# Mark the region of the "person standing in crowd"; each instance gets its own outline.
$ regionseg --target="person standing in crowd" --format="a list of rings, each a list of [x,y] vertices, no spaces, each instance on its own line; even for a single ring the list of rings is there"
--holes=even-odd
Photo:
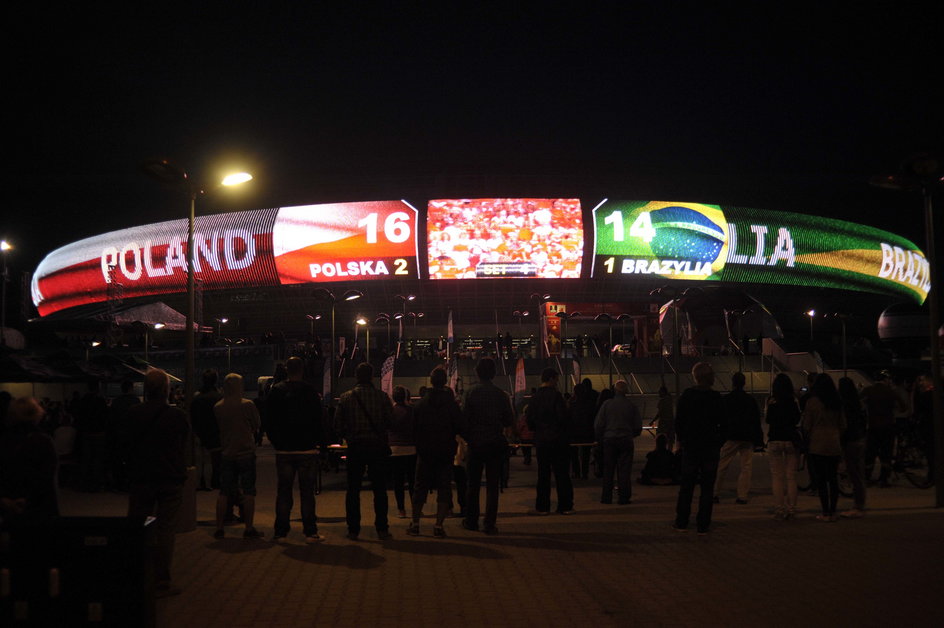
[[[486,476],[486,503],[484,521],[484,533],[496,534],[498,530],[496,526],[500,491],[500,479],[508,445],[505,432],[512,424],[514,415],[510,398],[492,382],[496,372],[495,361],[489,358],[482,358],[474,368],[480,381],[467,392],[463,409],[462,436],[468,445],[468,486],[463,527],[468,530],[478,530],[480,509],[479,495],[483,469]]]
[[[820,521],[833,522],[837,520],[835,512],[838,499],[838,479],[837,472],[839,460],[843,453],[840,438],[846,425],[841,399],[829,374],[821,373],[817,377],[812,388],[810,397],[802,414],[802,426],[808,437],[810,458],[815,471],[818,492],[823,513],[815,518]]]
[[[721,449],[719,464],[714,490],[714,502],[718,503],[725,474],[730,463],[735,456],[739,456],[740,466],[737,484],[736,504],[747,504],[751,484],[753,456],[754,449],[763,447],[763,436],[758,405],[753,397],[743,390],[746,382],[744,373],[737,372],[732,375],[732,391],[723,397],[725,416],[723,427],[726,440]]]
[[[219,428],[222,449],[221,464],[221,487],[216,506],[216,531],[213,538],[220,539],[224,537],[224,521],[230,500],[241,496],[243,517],[245,525],[244,538],[255,539],[264,536],[253,526],[256,489],[256,451],[255,436],[261,425],[260,415],[255,405],[251,400],[243,398],[243,379],[239,374],[230,373],[223,379],[223,397],[214,407],[214,412]]]
[[[415,490],[412,499],[412,521],[406,533],[416,536],[420,534],[419,523],[428,492],[434,488],[437,492],[437,509],[433,533],[435,537],[445,537],[444,522],[450,508],[451,498],[452,467],[456,452],[456,437],[461,431],[461,411],[451,390],[446,388],[447,375],[444,367],[438,366],[430,374],[431,387],[423,398],[415,405],[414,438],[417,458]]]
[[[186,448],[190,435],[190,429],[185,412],[168,404],[170,384],[168,375],[160,369],[151,369],[146,373],[144,383],[144,402],[128,410],[131,439],[131,448],[128,468],[130,484],[128,518],[142,524],[147,517],[156,516],[152,549],[154,570],[158,596],[174,595],[182,591],[172,584],[171,572],[177,517],[182,501],[182,488],[187,476],[185,460]]]
[[[190,410],[193,431],[198,440],[198,448],[199,458],[197,462],[198,481],[200,490],[218,490],[220,486],[221,446],[219,429],[214,412],[214,407],[223,397],[217,387],[218,381],[218,372],[213,369],[206,369],[202,375],[202,384],[200,390],[191,403]]]
[[[867,477],[871,477],[875,459],[879,458],[881,466],[879,481],[881,487],[887,487],[889,475],[891,471],[891,461],[896,431],[895,414],[903,410],[907,405],[892,386],[888,372],[881,372],[875,382],[862,390],[861,396],[867,412],[868,422],[867,448],[865,456]]]
[[[394,404],[391,424],[388,430],[388,437],[391,450],[391,463],[393,487],[399,518],[406,518],[404,484],[407,486],[407,495],[413,495],[417,460],[417,450],[414,440],[414,408],[408,404],[409,393],[404,386],[396,386],[393,391],[393,400]]]
[[[314,387],[303,380],[304,362],[300,357],[290,357],[287,362],[287,379],[274,385],[270,390],[264,402],[264,416],[268,437],[276,453],[277,489],[275,509],[276,513],[273,540],[278,541],[286,538],[290,530],[290,517],[293,506],[293,489],[297,475],[303,533],[307,544],[314,544],[324,540],[317,526],[315,489],[320,453],[327,440],[323,420],[322,404]]]
[[[665,385],[661,385],[658,392],[657,412],[655,418],[657,425],[656,435],[665,434],[667,441],[667,446],[669,451],[673,451],[676,439],[675,427],[674,404],[674,400],[672,396]]]
[[[111,464],[111,477],[112,489],[126,491],[128,486],[127,473],[129,442],[128,409],[141,403],[137,395],[133,394],[134,381],[125,379],[121,384],[121,394],[112,400],[109,409],[108,441],[109,457]]]
[[[588,479],[589,473],[590,455],[594,438],[594,420],[596,416],[596,396],[591,394],[596,392],[589,387],[589,380],[585,380],[574,387],[574,395],[569,408],[572,431],[571,440],[575,443],[580,443],[571,447],[573,474],[575,478]]]
[[[845,416],[846,426],[841,436],[841,440],[846,469],[853,488],[854,507],[839,514],[844,518],[861,518],[864,514],[866,501],[865,464],[865,455],[867,428],[867,419],[859,397],[858,391],[852,379],[844,377],[839,380],[838,392],[842,402],[842,409]]]
[[[561,514],[573,514],[573,487],[568,470],[570,459],[567,424],[567,415],[563,397],[557,388],[559,374],[552,368],[545,368],[541,376],[542,384],[528,405],[526,419],[529,427],[533,429],[538,460],[538,473],[534,514],[545,515],[550,513],[550,497],[551,475],[553,472],[558,498],[557,512]]]
[[[698,535],[708,534],[712,516],[714,482],[716,477],[723,438],[724,404],[721,394],[713,389],[715,375],[711,363],[699,362],[691,369],[695,385],[686,389],[679,398],[676,414],[676,433],[681,453],[680,486],[676,509],[675,529],[680,532],[687,532],[691,511],[691,504],[696,483],[700,485],[699,507],[696,519]]]
[[[771,473],[772,491],[774,502],[774,518],[778,520],[787,520],[795,517],[798,492],[796,473],[798,465],[797,432],[800,419],[800,410],[791,379],[784,373],[780,373],[775,378],[772,385],[772,393],[766,403],[766,419],[768,426],[768,459]]]
[[[74,404],[73,412],[80,454],[80,473],[83,491],[100,492],[105,489],[105,473],[107,449],[108,406],[100,390],[100,382],[96,380],[89,380],[86,394]]]
[[[387,394],[372,385],[373,369],[369,363],[360,363],[355,370],[356,386],[340,396],[337,412],[337,423],[342,436],[347,442],[347,488],[345,505],[349,539],[358,540],[361,524],[360,493],[363,476],[366,470],[372,489],[376,531],[379,539],[386,540],[392,538],[388,521],[388,501],[386,485],[390,464],[390,450],[387,434],[392,418],[392,403]]]
[[[602,444],[603,454],[603,475],[601,504],[612,504],[615,473],[618,479],[619,504],[626,505],[631,503],[631,476],[634,453],[634,438],[642,433],[642,418],[636,406],[628,397],[629,388],[626,381],[620,380],[614,384],[614,397],[603,404],[596,416],[594,427],[596,441]]]
[[[0,422],[0,524],[12,523],[30,525],[47,523],[59,514],[56,480],[58,457],[51,437],[41,431],[39,425],[45,413],[39,403],[31,397],[22,397],[12,401],[8,408],[6,422]]]

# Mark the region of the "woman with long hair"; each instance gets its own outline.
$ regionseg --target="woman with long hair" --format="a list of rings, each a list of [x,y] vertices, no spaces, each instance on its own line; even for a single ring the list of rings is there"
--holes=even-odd
[[[796,473],[798,465],[798,453],[795,442],[800,415],[800,410],[792,382],[786,374],[780,373],[773,381],[771,394],[766,403],[766,418],[768,426],[768,443],[767,448],[772,480],[772,490],[774,501],[774,518],[778,520],[788,520],[795,516],[798,492]]]
[[[810,392],[811,396],[806,405],[802,415],[802,425],[808,437],[810,458],[814,468],[822,510],[822,514],[817,516],[817,521],[836,522],[836,507],[838,499],[838,464],[843,453],[840,438],[846,424],[842,406],[842,401],[831,377],[822,372],[816,378]]]

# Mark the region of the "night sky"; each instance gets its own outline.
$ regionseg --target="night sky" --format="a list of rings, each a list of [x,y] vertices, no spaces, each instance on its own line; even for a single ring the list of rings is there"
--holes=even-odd
[[[136,3],[125,8],[6,9],[6,152],[4,217],[0,234],[18,247],[9,259],[12,269],[31,271],[46,253],[72,240],[118,228],[184,216],[186,201],[142,174],[140,163],[163,156],[188,169],[197,180],[211,180],[229,164],[253,171],[257,180],[239,195],[207,198],[199,213],[340,200],[398,198],[430,181],[522,176],[522,181],[578,181],[611,181],[621,197],[714,202],[829,215],[886,228],[924,244],[919,197],[870,188],[869,176],[895,170],[902,159],[917,150],[941,146],[944,135],[941,12],[936,3],[880,2],[794,4],[776,9],[764,3],[631,3],[618,10],[588,10],[585,2],[559,7],[485,9],[405,8],[390,2],[338,9],[257,7],[244,12],[189,3],[185,11]],[[468,193],[484,196],[510,191],[472,186]]]

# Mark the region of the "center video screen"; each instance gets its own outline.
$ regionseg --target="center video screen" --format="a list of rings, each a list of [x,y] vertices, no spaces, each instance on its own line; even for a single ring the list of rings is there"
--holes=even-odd
[[[583,232],[580,199],[493,199],[457,199],[428,201],[427,234],[430,279],[496,278],[500,277],[541,278],[580,278],[583,250]]]

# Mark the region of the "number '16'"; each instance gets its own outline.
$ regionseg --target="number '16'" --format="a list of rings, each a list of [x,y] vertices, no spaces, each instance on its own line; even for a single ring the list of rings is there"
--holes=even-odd
[[[405,212],[393,212],[385,219],[383,227],[384,234],[387,240],[394,243],[401,243],[407,241],[411,235],[410,224],[409,226],[410,215]],[[366,227],[367,243],[372,244],[377,243],[378,231],[378,213],[370,213],[358,222],[358,227]]]

